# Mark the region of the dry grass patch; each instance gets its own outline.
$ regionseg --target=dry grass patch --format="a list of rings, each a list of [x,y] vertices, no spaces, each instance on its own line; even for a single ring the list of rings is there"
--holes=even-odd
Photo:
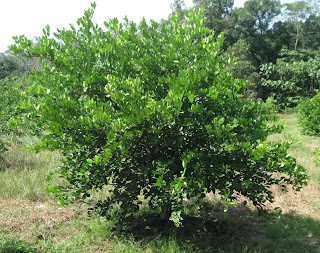
[[[63,224],[64,226],[84,213],[84,210],[61,207],[47,203],[18,200],[4,199],[0,199],[0,233],[15,233],[27,239],[35,239],[36,236],[41,239],[43,231],[48,231],[58,227],[59,225]]]

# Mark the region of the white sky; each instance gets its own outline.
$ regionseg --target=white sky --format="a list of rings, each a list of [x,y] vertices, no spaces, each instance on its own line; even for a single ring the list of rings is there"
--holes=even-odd
[[[83,15],[84,11],[90,7],[90,3],[94,0],[0,0],[0,52],[6,51],[8,46],[14,42],[11,36],[25,35],[31,39],[36,36],[41,36],[43,28],[49,23],[52,33],[58,28],[69,27],[69,24],[76,24],[76,20]],[[95,0],[97,6],[94,17],[94,22],[101,23],[114,17],[121,19],[127,16],[129,20],[139,22],[140,18],[144,16],[147,20],[152,19],[159,22],[163,18],[167,18],[171,12],[170,5],[174,0]],[[235,0],[235,7],[242,7],[245,0]],[[187,6],[191,6],[193,0],[185,0]],[[281,2],[291,2],[294,0],[283,0]]]

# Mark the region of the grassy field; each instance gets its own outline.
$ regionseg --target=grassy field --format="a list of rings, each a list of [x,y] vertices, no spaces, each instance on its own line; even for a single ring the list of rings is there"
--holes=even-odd
[[[234,205],[227,213],[223,212],[224,206],[218,200],[217,196],[209,196],[207,206],[212,210],[208,221],[204,222],[192,214],[193,211],[186,208],[191,215],[184,217],[184,227],[175,229],[170,222],[162,222],[156,214],[143,212],[120,226],[115,221],[93,216],[89,217],[84,207],[78,204],[66,207],[58,207],[54,198],[46,193],[46,188],[58,183],[58,178],[48,183],[45,179],[48,172],[59,165],[60,154],[56,152],[43,152],[37,154],[25,151],[24,146],[37,142],[36,138],[5,136],[6,140],[11,147],[0,162],[0,252],[134,252],[312,252],[320,252],[320,174],[318,158],[320,154],[316,154],[316,150],[320,145],[320,138],[302,135],[299,130],[295,114],[286,114],[281,117],[285,130],[280,134],[270,136],[270,141],[277,142],[282,140],[291,141],[292,145],[290,152],[299,162],[307,168],[310,179],[308,186],[298,193],[290,191],[286,195],[274,186],[276,201],[267,207],[271,210],[279,205],[283,212],[280,218],[270,218],[259,216],[252,206]]]

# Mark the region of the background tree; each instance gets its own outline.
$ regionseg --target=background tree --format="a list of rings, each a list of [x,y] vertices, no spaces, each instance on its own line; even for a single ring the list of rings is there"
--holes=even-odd
[[[171,5],[172,12],[174,13],[176,12],[181,13],[184,9],[186,7],[185,2],[184,0],[174,0],[172,4]]]
[[[275,63],[277,58],[281,57],[281,51],[282,49],[286,50],[294,47],[295,40],[294,35],[294,30],[292,26],[292,25],[285,21],[280,20],[274,23],[268,34],[269,39],[272,45],[273,50],[272,50],[274,54],[273,55],[272,60],[271,62]]]
[[[297,51],[299,41],[301,32],[301,28],[303,21],[305,21],[311,14],[312,8],[307,1],[297,1],[297,2],[289,3],[284,5],[285,7],[285,13],[289,22],[290,22],[294,25],[296,33],[295,39],[295,45],[294,50]]]
[[[257,94],[256,93],[256,86],[260,80],[259,74],[260,73],[256,72],[257,67],[254,63],[254,60],[251,54],[250,45],[244,40],[241,39],[227,49],[226,52],[233,60],[226,68],[226,71],[232,74],[232,77],[242,79],[247,81],[247,85],[244,91],[244,96],[248,99],[255,99]]]
[[[169,22],[170,18],[175,15],[178,14],[179,16],[179,22],[184,22],[184,17],[187,11],[185,1],[183,0],[174,0],[171,5],[171,11],[172,11],[170,15],[169,14],[169,19],[164,22]]]
[[[206,26],[215,31],[217,36],[218,35],[223,31],[227,31],[225,30],[228,29],[227,23],[226,21],[233,8],[234,0],[193,0],[193,2],[196,8],[202,8],[206,11],[204,11],[204,15],[206,18]]]
[[[246,1],[243,8],[234,8],[224,19],[224,31],[226,31],[227,40],[231,46],[240,39],[245,40],[250,46],[251,53],[258,67],[262,63],[271,61],[275,62],[279,50],[276,45],[272,40],[272,23],[280,12],[280,5],[279,1],[271,0],[266,1],[250,0]]]
[[[274,19],[276,17],[280,14],[281,10],[280,9],[280,1],[278,0],[247,0],[244,4],[244,9],[247,10],[255,21],[255,27],[256,29],[261,35],[266,33],[266,32],[270,27],[271,23]]]
[[[319,8],[317,1],[299,1],[281,6],[279,0],[247,0],[244,4],[244,8],[237,8],[233,9],[233,1],[203,0],[194,0],[195,8],[204,8],[207,19],[206,26],[218,32],[222,31],[226,34],[226,39],[224,45],[224,49],[237,55],[240,62],[247,66],[254,73],[259,73],[263,76],[254,80],[262,79],[263,83],[256,83],[258,97],[263,98],[265,101],[269,95],[273,96],[273,92],[283,92],[283,94],[277,94],[278,100],[283,101],[282,106],[292,106],[296,105],[301,97],[314,94],[313,89],[306,88],[316,86],[313,77],[315,75],[304,70],[308,65],[312,70],[310,58],[315,59],[319,54],[320,29]],[[269,66],[277,66],[282,70],[287,70],[290,75],[285,75],[280,78],[278,74],[272,75],[266,74],[266,70],[270,70],[275,68]],[[245,71],[242,64],[238,64],[234,62],[229,71],[238,77]],[[236,50],[240,50],[243,54],[244,58],[238,55]],[[291,102],[286,101],[285,95],[292,98]],[[246,50],[251,52],[244,53],[244,44],[247,44]],[[293,75],[297,78],[294,82],[292,78]],[[242,76],[246,79],[249,77],[245,74]],[[271,80],[267,80],[266,76],[270,76]],[[303,90],[299,96],[300,88]],[[286,68],[284,64],[290,64]],[[305,86],[301,83],[305,80]],[[234,68],[238,65],[239,69]],[[245,57],[247,60],[243,61]]]
[[[32,70],[38,70],[42,67],[41,66],[38,59],[37,58],[29,59],[23,57],[11,55],[13,54],[9,51],[5,52],[7,53],[0,53],[0,79],[4,79],[6,77],[15,77],[13,76],[21,77],[26,73]]]
[[[271,28],[271,24],[275,18],[280,14],[280,0],[249,0],[244,3],[244,10],[249,13],[252,20],[251,23],[254,26],[249,29],[252,31],[247,39],[249,42],[252,49],[252,53],[259,65],[263,63],[268,62],[274,60],[274,53],[268,32]]]
[[[4,78],[13,74],[18,68],[18,67],[15,61],[11,58],[2,53],[0,55],[0,79],[4,79]]]
[[[301,24],[301,36],[299,39],[301,42],[301,48],[307,50],[314,51],[313,55],[314,54],[320,50],[320,16],[318,16],[314,14],[312,14],[307,18],[305,22]]]
[[[31,122],[27,120],[29,111],[27,108],[34,100],[29,91],[32,85],[32,82],[27,74],[25,74],[21,77],[8,75],[6,78],[0,80],[0,144],[0,161],[5,160],[5,156],[2,156],[5,151],[7,151],[7,146],[6,142],[1,138],[5,135],[11,134],[20,135],[29,132],[27,129]],[[17,126],[19,122],[19,128]],[[0,164],[0,170],[1,168],[1,162]]]
[[[242,8],[235,8],[231,13],[229,18],[233,24],[234,29],[234,33],[232,34],[236,39],[236,41],[240,39],[247,39],[255,33],[254,24],[255,26],[255,21],[252,16],[246,9]]]

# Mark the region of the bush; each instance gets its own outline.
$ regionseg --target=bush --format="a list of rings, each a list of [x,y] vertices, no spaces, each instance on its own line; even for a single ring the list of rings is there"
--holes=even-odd
[[[302,130],[305,134],[314,135],[319,135],[320,133],[320,93],[319,93],[310,99],[306,99],[301,102],[298,107],[299,121],[300,124],[302,128]]]
[[[274,114],[278,112],[279,112],[279,106],[277,105],[277,101],[272,97],[268,97],[263,105],[264,105],[265,108],[269,114]]]
[[[28,56],[40,56],[43,60],[43,72],[33,73],[39,87],[34,91],[45,100],[34,108],[37,124],[45,129],[47,134],[38,148],[61,149],[65,158],[59,172],[69,183],[67,187],[58,186],[51,190],[58,192],[62,204],[75,199],[89,200],[91,191],[109,185],[110,195],[96,204],[94,209],[105,215],[117,203],[120,217],[132,214],[139,209],[143,197],[150,208],[159,208],[163,217],[169,218],[179,225],[182,218],[183,202],[188,199],[197,204],[210,192],[219,192],[224,199],[231,202],[241,195],[247,196],[258,208],[263,208],[265,202],[274,200],[269,185],[280,184],[284,189],[289,183],[297,190],[306,182],[305,170],[286,152],[288,144],[269,144],[264,142],[268,135],[279,130],[274,126],[269,126],[267,113],[260,104],[247,101],[240,95],[245,86],[243,82],[232,78],[225,70],[228,59],[220,50],[224,39],[221,34],[215,42],[213,32],[203,26],[202,12],[192,11],[186,14],[184,23],[178,23],[179,16],[173,16],[169,22],[160,24],[152,21],[149,26],[144,19],[137,25],[127,20],[122,24],[116,19],[106,22],[104,30],[91,22],[94,8],[85,12],[84,16],[77,21],[79,28],[62,29],[54,33],[55,38],[50,38],[49,26],[45,29],[39,43],[34,44],[24,36],[19,37],[11,48],[16,53],[24,53]]]

